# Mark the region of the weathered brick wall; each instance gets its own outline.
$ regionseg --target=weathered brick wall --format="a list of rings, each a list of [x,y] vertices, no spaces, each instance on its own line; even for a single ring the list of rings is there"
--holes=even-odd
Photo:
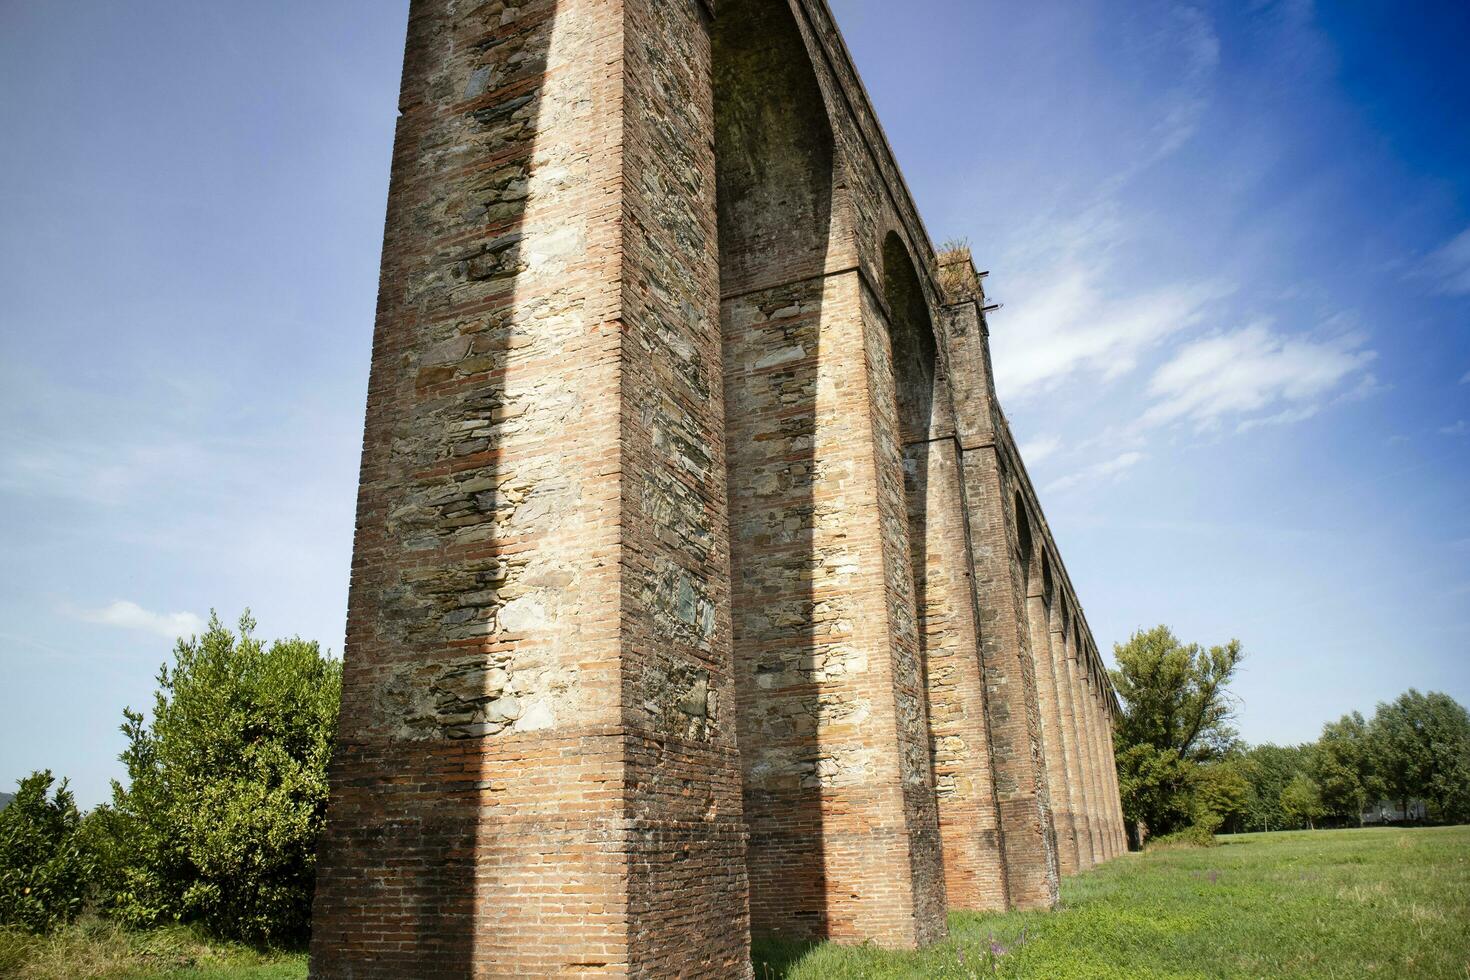
[[[1098,762],[1098,748],[1100,741],[1098,702],[1099,675],[1096,662],[1090,650],[1084,645],[1085,652],[1081,662],[1084,668],[1084,680],[1083,687],[1086,723],[1082,749],[1089,761],[1084,771],[1092,804],[1091,816],[1094,824],[1095,846],[1105,861],[1111,856],[1109,847],[1104,786]]]
[[[622,484],[621,615],[622,720],[627,742],[624,807],[630,841],[628,919],[631,973],[644,976],[735,975],[748,970],[748,915],[730,606],[719,285],[711,48],[705,13],[695,0],[623,0],[624,174],[621,225],[622,350],[620,359]]]
[[[1109,786],[1108,804],[1111,816],[1112,842],[1111,852],[1115,855],[1126,851],[1128,846],[1117,773],[1117,766],[1112,732],[1117,720],[1117,698],[1109,697],[1109,729],[1104,741],[1105,759],[1103,765],[1103,771]]]
[[[1013,906],[1025,908],[1054,905],[1057,896],[1058,872],[1034,667],[1026,623],[1024,574],[1014,520],[1013,493],[1007,473],[993,448],[981,447],[963,454],[963,462],[974,565],[973,583],[980,612],[982,662],[987,684],[987,703],[998,814],[1002,829],[1009,896]]]
[[[853,267],[851,147],[810,58],[804,20],[781,3],[727,1],[720,6],[715,35],[724,346],[729,427],[736,656],[740,669],[753,924],[757,932],[873,940],[913,946],[942,934],[944,905],[901,463],[894,381],[882,311]]]
[[[942,840],[947,898],[952,909],[1004,910],[1008,903],[991,762],[984,676],[981,667],[970,578],[970,557],[956,441],[949,438],[918,443],[906,448],[906,469],[910,482],[910,517],[921,601],[920,624],[928,691],[928,708],[936,795]]]
[[[1117,852],[1121,829],[1108,733],[1113,699],[1034,491],[994,395],[980,283],[965,254],[941,269],[823,0],[414,0],[410,14],[365,431],[339,740],[320,864],[312,969],[318,977],[749,975],[749,932],[916,946],[943,936],[945,908],[1043,907],[1056,901],[1057,877]]]
[[[419,0],[411,11],[365,436],[340,736],[317,900],[313,971],[319,976],[739,974],[748,971],[743,846],[730,645],[713,174],[708,36],[695,2],[608,4],[592,0],[465,3]]]
[[[1093,835],[1092,804],[1083,774],[1085,765],[1079,736],[1080,726],[1086,723],[1079,719],[1079,712],[1086,709],[1078,688],[1078,673],[1074,646],[1071,641],[1073,616],[1070,612],[1054,610],[1051,636],[1053,656],[1057,658],[1057,674],[1061,705],[1061,727],[1068,747],[1067,766],[1073,813],[1074,833],[1078,854],[1078,871],[1086,870],[1098,862]]]
[[[1060,699],[1056,672],[1057,662],[1051,643],[1051,604],[1054,594],[1049,569],[1043,557],[1034,563],[1028,579],[1027,611],[1033,659],[1038,681],[1038,700],[1041,715],[1047,774],[1057,839],[1059,872],[1063,875],[1075,874],[1078,869],[1078,850],[1076,841],[1067,760],[1068,746],[1061,726]]]

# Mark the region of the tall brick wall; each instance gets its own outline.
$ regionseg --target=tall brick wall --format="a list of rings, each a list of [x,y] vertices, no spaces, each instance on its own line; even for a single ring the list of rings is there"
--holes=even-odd
[[[825,2],[808,0],[414,0],[410,14],[365,427],[339,738],[320,862],[311,972],[318,977],[749,975],[750,932],[918,946],[944,935],[945,910],[1048,906],[1060,877],[1117,853],[1122,835],[1109,737],[1113,700],[1049,530],[994,393],[980,284],[967,255],[936,258]]]
[[[420,0],[411,12],[366,430],[339,743],[318,893],[313,968],[318,977],[590,972],[665,976],[673,964],[717,974],[747,971],[744,850],[731,659],[712,147],[709,37],[696,4],[575,0],[469,4]]]
[[[1057,662],[1051,642],[1051,607],[1054,597],[1049,568],[1042,560],[1039,573],[1028,576],[1027,610],[1033,660],[1038,682],[1038,697],[1042,722],[1048,783],[1051,791],[1053,818],[1057,839],[1059,871],[1064,875],[1076,874],[1079,863],[1068,769],[1068,747],[1061,721],[1061,697],[1056,670]],[[1075,744],[1070,751],[1076,752]]]
[[[1079,871],[1087,870],[1099,861],[1094,833],[1091,794],[1083,775],[1089,762],[1084,760],[1080,732],[1085,731],[1086,704],[1079,689],[1079,675],[1074,646],[1071,639],[1074,613],[1054,610],[1051,639],[1056,666],[1061,704],[1061,726],[1069,749],[1067,761]]]

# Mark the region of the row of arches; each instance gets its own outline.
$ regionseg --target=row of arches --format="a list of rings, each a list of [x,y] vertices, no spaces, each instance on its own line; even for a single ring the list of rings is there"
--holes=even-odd
[[[1069,590],[1061,586],[1050,550],[1036,547],[1032,526],[1039,524],[1022,492],[1015,492],[1013,506],[1021,568],[1025,580],[1026,612],[1050,807],[1056,836],[1056,857],[1059,875],[1072,875],[1119,853],[1123,830],[1117,800],[1107,688],[1095,651],[1089,646]]]
[[[1028,841],[1027,805],[1045,817],[1045,784],[1064,794],[1071,780],[1062,746],[1081,703],[1060,642],[1054,653],[1046,596],[1056,593],[1050,564],[1039,558],[1036,627],[1017,651],[1032,650],[1029,699],[996,706],[1002,716],[1040,710],[1040,730],[1051,735],[1044,772],[996,774],[992,741],[985,670],[978,659],[982,612],[971,581],[970,524],[944,338],[935,320],[940,298],[921,275],[904,225],[874,186],[883,180],[840,102],[802,0],[722,0],[712,30],[721,305],[731,537],[733,628],[753,932],[918,944],[942,932],[945,900],[972,908],[1049,900],[1009,881],[1005,821],[1012,821],[1011,863],[1045,862],[1042,881],[1080,865],[1070,796],[1064,806],[1060,865],[1056,840]],[[1034,550],[1024,509],[1013,512],[1028,566]],[[902,895],[879,904],[869,897],[898,884]],[[890,844],[875,851],[875,832]]]

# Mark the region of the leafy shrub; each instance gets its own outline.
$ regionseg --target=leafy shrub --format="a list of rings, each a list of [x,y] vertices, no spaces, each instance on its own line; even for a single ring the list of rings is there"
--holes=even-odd
[[[324,657],[316,644],[292,638],[266,646],[252,635],[254,623],[247,614],[240,619],[238,637],[212,616],[204,636],[177,643],[173,665],[160,668],[152,720],[128,709],[122,728],[130,743],[123,756],[131,782],[127,788],[114,783],[112,803],[93,814],[86,830],[99,859],[103,911],[131,926],[144,927],[170,922],[198,922],[217,935],[270,944],[292,943],[307,936],[315,873],[315,847],[327,804],[326,768],[336,727],[341,680],[340,662]]]
[[[1147,845],[1148,850],[1159,850],[1214,847],[1218,842],[1211,828],[1207,825],[1196,825],[1150,840]]]
[[[93,865],[78,832],[82,820],[64,779],[52,795],[54,779],[50,771],[36,772],[20,781],[18,794],[0,814],[0,924],[40,933],[72,920],[80,910]]]

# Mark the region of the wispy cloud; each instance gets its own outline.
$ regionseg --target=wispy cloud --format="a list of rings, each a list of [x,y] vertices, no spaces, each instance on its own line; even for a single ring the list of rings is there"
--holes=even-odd
[[[87,440],[75,439],[56,446],[36,437],[22,443],[17,437],[7,453],[0,448],[0,491],[72,499],[95,505],[116,505],[191,471],[204,471],[202,464],[209,454],[197,445],[179,440],[126,444],[99,437]]]
[[[1466,370],[1468,371],[1461,377],[1459,384],[1470,384],[1470,370]]]
[[[1217,427],[1229,418],[1238,418],[1237,431],[1304,420],[1319,412],[1328,396],[1343,393],[1344,383],[1357,378],[1359,391],[1371,390],[1376,383],[1366,370],[1377,354],[1362,348],[1363,338],[1357,334],[1322,340],[1279,334],[1262,322],[1241,329],[1207,336],[1180,346],[1166,363],[1157,369],[1147,387],[1153,403],[1143,416],[1143,425],[1152,426],[1183,422],[1205,431]]]
[[[159,613],[150,611],[133,602],[125,600],[117,600],[100,609],[83,611],[80,617],[87,621],[124,629],[149,632],[171,639],[197,634],[203,630],[204,622],[198,615],[187,612]]]
[[[1031,440],[1021,445],[1020,450],[1023,460],[1030,466],[1039,465],[1042,461],[1056,453],[1062,446],[1062,442],[1057,436],[1043,435]]]
[[[1210,15],[1198,7],[1179,5],[1170,10],[1169,24],[1160,32],[1160,42],[1183,59],[1176,74],[1177,84],[1167,103],[1167,109],[1154,131],[1154,151],[1145,164],[1167,157],[1183,146],[1197,131],[1208,106],[1213,83],[1220,63],[1220,39]]]
[[[1144,453],[1137,451],[1128,451],[1052,482],[1045,489],[1049,492],[1058,492],[1081,485],[1092,485],[1106,481],[1114,480],[1146,458]]]
[[[1470,423],[1463,419],[1461,419],[1450,425],[1443,426],[1438,430],[1441,435],[1450,436],[1459,436],[1470,434]]]
[[[1134,112],[1145,124],[1125,140],[1132,150],[1091,183],[1092,191],[1080,200],[1057,199],[1056,210],[1037,214],[1015,232],[997,266],[1007,271],[1000,287],[1013,297],[991,337],[1002,398],[1019,398],[1050,391],[1074,380],[1092,378],[1113,381],[1135,370],[1144,356],[1177,334],[1201,323],[1209,304],[1235,291],[1229,284],[1192,278],[1158,279],[1131,254],[1153,236],[1151,204],[1129,204],[1134,188],[1145,175],[1194,139],[1215,95],[1222,43],[1208,11],[1190,4],[1175,4],[1147,30],[1130,36],[1125,57],[1153,67],[1159,77],[1171,80]]]
[[[1213,283],[1177,283],[1125,294],[1106,288],[1107,269],[1098,262],[1080,259],[1050,269],[1045,288],[1028,290],[1033,299],[1015,307],[995,337],[997,377],[1003,396],[1031,394],[1053,388],[1077,375],[1092,374],[1111,381],[1135,370],[1142,355],[1168,338],[1202,321],[1207,304],[1229,291]]]
[[[1410,275],[1415,278],[1426,279],[1432,283],[1435,292],[1447,295],[1470,295],[1470,228],[1467,228],[1424,258]]]

